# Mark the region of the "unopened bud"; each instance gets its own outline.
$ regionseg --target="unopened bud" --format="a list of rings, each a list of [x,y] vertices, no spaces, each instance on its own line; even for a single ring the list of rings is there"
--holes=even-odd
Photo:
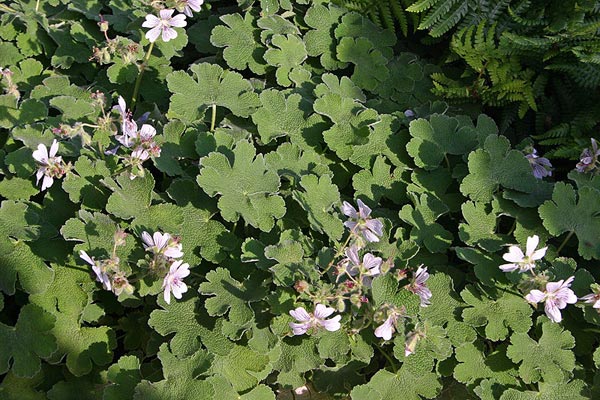
[[[118,228],[116,232],[115,232],[113,240],[114,240],[115,246],[123,246],[126,244],[126,240],[127,234],[124,230],[119,229]]]
[[[297,292],[302,293],[308,290],[309,285],[308,282],[307,282],[303,280],[299,280],[294,284],[294,288]]]
[[[109,25],[108,20],[107,22],[101,14],[100,17],[100,21],[97,23],[99,27],[101,32],[107,32],[109,27]]]

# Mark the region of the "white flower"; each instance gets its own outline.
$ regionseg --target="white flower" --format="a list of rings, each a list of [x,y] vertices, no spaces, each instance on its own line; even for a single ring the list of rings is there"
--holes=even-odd
[[[392,335],[395,331],[396,323],[397,323],[398,315],[393,311],[384,322],[383,324],[376,328],[374,333],[376,337],[381,338],[385,340],[391,340]]]
[[[172,258],[179,258],[183,257],[182,246],[177,240],[173,239],[169,233],[164,233],[156,232],[151,236],[148,232],[144,231],[142,233],[142,238],[145,250],[153,252],[155,255],[162,254],[167,257]]]
[[[535,261],[543,258],[547,250],[547,246],[536,251],[536,248],[539,243],[539,237],[536,235],[527,238],[526,251],[525,255],[518,246],[510,246],[508,253],[503,255],[503,260],[511,262],[508,264],[504,264],[499,266],[500,269],[505,272],[510,272],[518,269],[522,272],[532,270],[535,266]]]
[[[290,322],[289,325],[292,329],[294,335],[301,335],[307,332],[311,328],[318,328],[322,327],[329,331],[335,331],[339,330],[341,326],[340,323],[341,316],[338,315],[330,319],[326,319],[336,310],[333,308],[324,306],[323,304],[317,304],[315,307],[314,315],[307,312],[303,307],[299,307],[294,310],[289,311],[289,314],[301,323],[294,323]]]
[[[111,280],[106,272],[103,272],[101,266],[91,257],[84,251],[80,250],[79,254],[82,259],[92,266],[92,269],[96,275],[96,278],[98,282],[102,283],[105,290],[111,290]]]
[[[37,180],[36,183],[37,185],[43,176],[42,186],[41,189],[42,191],[52,186],[54,177],[60,177],[65,172],[62,168],[62,158],[56,155],[59,148],[59,143],[54,139],[49,152],[45,145],[41,143],[39,144],[37,149],[32,154],[32,156],[40,165],[36,173]]]
[[[171,265],[168,274],[165,276],[162,287],[164,290],[164,299],[167,304],[170,304],[170,297],[171,291],[176,299],[181,299],[183,293],[187,292],[187,285],[182,280],[190,274],[189,268],[189,264],[185,263],[182,264],[182,260],[176,260]]]
[[[539,290],[531,290],[529,294],[525,296],[525,299],[532,304],[536,304],[540,302],[545,302],[545,313],[553,322],[560,322],[562,318],[560,310],[565,308],[567,304],[573,304],[577,302],[577,297],[569,287],[574,279],[574,275],[565,280],[561,280],[557,282],[548,282],[546,285],[546,290],[543,292]]]
[[[179,3],[184,5],[183,13],[188,17],[192,17],[193,15],[192,11],[199,12],[204,1],[202,0],[181,0]]]
[[[354,232],[355,231],[361,234],[367,242],[379,242],[379,237],[383,235],[383,230],[382,232],[383,225],[380,220],[369,218],[372,210],[359,199],[357,201],[358,207],[358,211],[350,204],[348,202],[344,201],[341,209],[344,214],[352,219],[357,221],[348,221],[344,222],[344,225]]]
[[[166,42],[177,37],[177,32],[172,27],[186,27],[185,15],[179,14],[173,17],[172,16],[175,10],[169,9],[164,9],[159,11],[160,18],[154,15],[150,14],[146,16],[146,21],[141,25],[146,28],[152,28],[145,35],[150,42],[155,42],[161,33],[163,41]]]
[[[428,279],[430,275],[427,271],[427,267],[423,267],[423,265],[420,265],[417,270],[414,276],[413,281],[408,287],[408,290],[416,294],[420,297],[421,301],[420,306],[422,307],[426,307],[431,304],[430,299],[432,297],[432,293],[425,283]]]

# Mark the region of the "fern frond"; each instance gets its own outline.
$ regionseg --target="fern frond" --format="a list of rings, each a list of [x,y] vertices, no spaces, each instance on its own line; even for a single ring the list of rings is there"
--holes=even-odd
[[[408,7],[407,6],[406,11],[414,13],[421,13],[433,7],[439,2],[442,0],[421,0],[414,3]]]
[[[444,17],[452,8],[458,0],[443,0],[443,2],[429,12],[423,19],[420,24],[418,28],[421,29],[429,29]]]
[[[440,37],[454,27],[466,14],[468,10],[468,2],[463,2],[458,4],[452,12],[442,21],[436,24],[430,31],[430,35],[434,37]]]

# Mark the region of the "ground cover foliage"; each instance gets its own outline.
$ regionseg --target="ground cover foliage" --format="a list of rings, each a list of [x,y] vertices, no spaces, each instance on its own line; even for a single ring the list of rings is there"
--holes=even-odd
[[[0,234],[0,397],[7,399],[264,399],[289,398],[416,399],[584,399],[600,395],[597,264],[600,255],[600,182],[597,177],[598,145],[587,138],[578,164],[551,171],[526,132],[508,129],[481,111],[486,102],[463,108],[450,105],[439,85],[447,71],[441,59],[411,52],[410,40],[382,28],[363,15],[327,2],[274,0],[200,4],[194,2],[50,1],[5,2],[0,5],[1,131]],[[475,46],[495,45],[484,38],[493,33],[476,20],[460,27],[464,39],[475,34]],[[522,104],[535,109],[526,97],[498,105],[513,113]],[[158,7],[187,13],[186,23],[160,12]],[[440,2],[419,2],[423,13]]]

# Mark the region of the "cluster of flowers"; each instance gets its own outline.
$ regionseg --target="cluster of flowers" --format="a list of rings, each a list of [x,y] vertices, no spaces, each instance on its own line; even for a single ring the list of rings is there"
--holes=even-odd
[[[592,137],[591,142],[591,148],[587,148],[582,151],[579,162],[576,165],[575,170],[581,173],[597,173],[600,169],[599,161],[600,151],[596,140]],[[539,179],[552,175],[552,163],[546,158],[538,156],[537,152],[535,148],[530,148],[530,153],[525,155],[533,170],[533,175]]]
[[[597,172],[599,166],[598,164],[600,153],[596,140],[593,137],[591,140],[591,149],[587,148],[583,150],[580,156],[580,160],[576,166],[576,170],[581,173],[593,172]]]
[[[570,287],[574,280],[574,275],[568,278],[557,282],[549,282],[545,274],[536,274],[534,270],[536,266],[536,261],[540,260],[546,255],[547,247],[536,249],[539,243],[539,237],[536,235],[527,238],[525,254],[518,246],[510,246],[508,252],[503,255],[503,259],[509,263],[498,266],[502,271],[507,272],[518,271],[522,273],[530,272],[532,275],[532,279],[525,283],[524,287],[536,286],[544,290],[534,289],[530,290],[525,299],[532,304],[545,303],[545,314],[554,322],[562,322],[561,310],[565,308],[568,304],[574,304],[579,300]],[[589,304],[593,304],[593,308],[600,309],[600,286],[592,285],[593,293],[585,296],[579,299]]]
[[[170,304],[171,292],[176,299],[180,299],[187,290],[187,286],[182,280],[190,274],[189,265],[179,258],[183,257],[182,246],[177,238],[167,233],[156,232],[152,235],[145,231],[140,235],[145,249],[149,254],[149,273],[154,276],[164,276],[162,287],[165,303]],[[116,255],[116,247],[125,245],[126,234],[119,230],[114,234],[114,245],[111,257],[103,260],[96,260],[84,251],[80,251],[80,257],[85,261],[90,264],[98,282],[102,283],[105,290],[111,291],[117,296],[122,293],[133,294],[134,288],[128,280],[127,272],[121,266],[120,259]]]
[[[121,135],[114,136],[120,144],[125,148],[131,151],[123,158],[126,166],[130,168],[130,179],[134,179],[145,175],[145,171],[142,164],[151,157],[159,157],[161,153],[161,148],[155,141],[156,129],[151,125],[143,123],[147,118],[148,114],[144,114],[140,119],[142,125],[139,129],[137,122],[133,120],[131,111],[127,109],[126,103],[122,96],[118,97],[118,104],[112,108],[120,113],[121,121]],[[120,146],[118,146],[106,152],[115,155]]]
[[[337,311],[342,313],[346,308],[346,300],[355,308],[353,315],[360,309],[367,318],[363,318],[363,325],[351,328],[354,333],[366,327],[365,319],[380,323],[374,330],[374,335],[387,341],[391,339],[394,332],[398,330],[398,324],[407,317],[405,309],[387,303],[376,309],[371,308],[369,298],[372,281],[377,276],[388,273],[392,268],[390,260],[386,262],[369,252],[364,252],[362,259],[359,253],[365,249],[369,243],[378,242],[383,233],[383,223],[370,217],[371,209],[360,200],[357,200],[358,210],[345,201],[340,210],[350,219],[343,224],[351,231],[346,244],[337,255],[345,255],[335,266],[333,274],[336,278],[337,292],[325,294],[321,290],[311,294],[308,283],[304,281],[296,282],[295,289],[315,301],[314,313],[310,313],[302,306],[288,312],[298,322],[289,322],[293,335],[300,335],[323,328],[328,331],[338,331],[341,327],[341,315],[330,317],[336,310],[321,303],[323,299],[336,304]],[[412,280],[404,288],[420,296],[421,307],[429,306],[432,294],[426,284],[428,277],[427,268],[421,265],[412,276]],[[414,331],[406,337],[405,355],[412,354],[418,341],[424,335],[416,326]],[[401,270],[394,275],[399,282],[407,278],[407,270]]]

